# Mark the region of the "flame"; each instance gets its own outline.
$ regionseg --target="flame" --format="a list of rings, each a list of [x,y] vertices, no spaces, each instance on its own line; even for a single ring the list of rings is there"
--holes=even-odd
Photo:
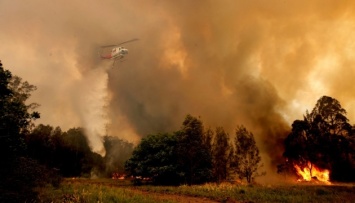
[[[296,164],[294,166],[298,175],[302,177],[302,179],[297,180],[300,181],[310,181],[313,179],[311,178],[316,178],[317,180],[325,183],[330,184],[329,177],[329,170],[323,170],[317,167],[313,164],[309,162],[308,162],[307,166],[302,169],[301,168],[301,167]]]

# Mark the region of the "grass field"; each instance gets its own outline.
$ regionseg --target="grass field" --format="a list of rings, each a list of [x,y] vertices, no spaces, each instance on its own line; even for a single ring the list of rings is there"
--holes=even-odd
[[[237,185],[226,183],[218,185],[216,184],[209,184],[190,186],[185,185],[176,187],[170,186],[151,186],[147,185],[141,186],[134,186],[128,181],[122,181],[106,179],[97,179],[93,180],[87,179],[76,179],[74,180],[66,179],[58,189],[50,187],[39,189],[40,202],[128,202],[202,202],[296,202],[341,202],[343,203],[355,201],[355,184],[338,185],[293,184],[268,186],[258,185]]]

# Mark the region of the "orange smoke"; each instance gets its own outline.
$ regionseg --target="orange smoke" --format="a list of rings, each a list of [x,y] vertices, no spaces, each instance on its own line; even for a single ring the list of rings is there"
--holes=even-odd
[[[313,164],[310,162],[308,162],[307,166],[302,169],[301,168],[301,167],[296,164],[294,166],[298,175],[302,178],[297,180],[300,181],[310,181],[315,178],[317,178],[315,179],[324,183],[330,184],[329,177],[329,170],[323,170],[317,167]]]

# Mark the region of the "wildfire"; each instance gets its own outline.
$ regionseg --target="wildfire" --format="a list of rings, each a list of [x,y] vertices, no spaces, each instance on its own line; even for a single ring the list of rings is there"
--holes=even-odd
[[[320,169],[313,164],[309,162],[308,162],[307,166],[302,169],[301,168],[301,167],[296,164],[294,166],[298,175],[302,177],[302,179],[297,180],[300,181],[310,181],[313,179],[315,179],[324,183],[329,184],[330,184],[329,177],[329,170],[324,170]]]
[[[122,174],[115,172],[113,173],[112,174],[112,179],[117,180],[124,180],[125,178],[125,174]]]

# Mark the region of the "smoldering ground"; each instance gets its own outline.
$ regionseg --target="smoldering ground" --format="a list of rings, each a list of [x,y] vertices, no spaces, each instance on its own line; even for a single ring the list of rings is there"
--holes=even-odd
[[[187,113],[201,117],[206,127],[222,126],[233,136],[236,125],[242,124],[253,132],[262,151],[266,165],[271,165],[281,157],[282,141],[288,131],[293,120],[301,118],[306,109],[310,110],[322,95],[328,95],[338,99],[346,110],[351,121],[355,117],[352,79],[355,75],[353,51],[355,47],[353,36],[355,29],[354,3],[350,1],[283,1],[279,0],[225,1],[133,1],[86,1],[84,5],[81,1],[49,2],[38,0],[24,3],[5,1],[0,1],[0,41],[1,45],[0,56],[6,68],[38,87],[31,99],[41,104],[40,110],[42,117],[41,122],[60,126],[64,129],[75,126],[85,127],[94,150],[102,151],[101,135],[108,134],[135,141],[150,133],[178,130]],[[118,64],[116,68],[111,68],[111,62],[99,60],[97,52],[100,46],[124,41],[138,37],[140,41],[124,45],[130,52],[126,61]]]

